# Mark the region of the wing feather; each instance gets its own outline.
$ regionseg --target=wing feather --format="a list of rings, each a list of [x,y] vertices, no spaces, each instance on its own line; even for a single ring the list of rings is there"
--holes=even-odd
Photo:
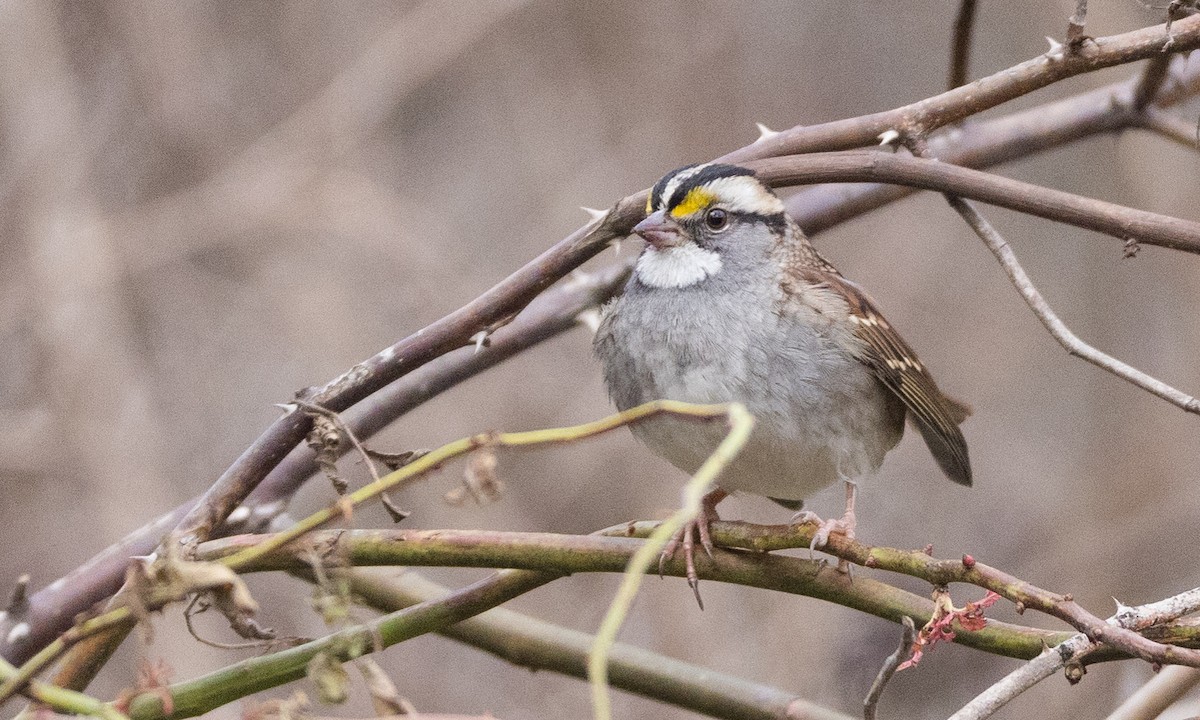
[[[863,341],[862,349],[856,355],[857,359],[868,367],[882,384],[902,401],[914,423],[941,469],[954,482],[968,486],[973,482],[966,442],[958,426],[970,413],[970,408],[944,395],[915,353],[880,313],[871,299],[858,285],[846,279],[830,266],[822,268],[797,268],[807,281],[814,284],[824,284],[847,299],[856,337]]]

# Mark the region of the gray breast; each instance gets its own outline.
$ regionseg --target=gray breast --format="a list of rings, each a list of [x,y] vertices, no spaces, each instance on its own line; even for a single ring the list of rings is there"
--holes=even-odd
[[[606,307],[595,342],[609,392],[618,408],[626,409],[657,398],[700,403],[743,402],[758,421],[749,445],[718,482],[723,488],[797,500],[841,478],[857,479],[876,470],[887,452],[899,439],[903,426],[903,407],[868,372],[830,337],[841,328],[831,327],[827,317],[793,306],[781,317],[777,286],[725,286],[710,282],[679,289],[646,288],[634,278],[624,294]],[[724,435],[724,425],[663,418],[636,426],[633,432],[655,452],[688,473],[694,472]]]

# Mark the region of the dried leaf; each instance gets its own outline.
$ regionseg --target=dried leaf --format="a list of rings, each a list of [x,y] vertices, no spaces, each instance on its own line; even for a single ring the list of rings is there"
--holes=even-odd
[[[475,451],[468,460],[464,473],[464,484],[445,494],[445,501],[453,505],[461,505],[468,497],[480,504],[484,504],[496,501],[502,494],[504,485],[496,473],[498,460],[494,449],[486,446]]]
[[[980,600],[969,603],[961,609],[954,607],[946,590],[940,588],[934,592],[935,611],[930,620],[919,632],[913,646],[913,652],[910,658],[896,668],[900,671],[918,665],[925,651],[930,649],[939,642],[952,642],[956,636],[953,626],[956,621],[961,629],[975,631],[983,629],[987,621],[983,614],[984,610],[994,604],[1002,596],[990,591]]]
[[[341,434],[336,424],[332,418],[316,413],[311,413],[313,424],[312,428],[306,437],[306,443],[315,453],[315,462],[324,472],[338,494],[345,494],[349,482],[340,476],[336,464],[342,440]]]
[[[341,663],[328,653],[323,651],[313,656],[307,665],[306,672],[308,678],[315,684],[319,701],[328,704],[339,704],[345,702],[348,697],[349,677]]]
[[[297,690],[291,697],[282,699],[270,699],[256,704],[248,705],[242,715],[242,720],[307,720],[310,705],[308,697],[301,691]]]
[[[356,665],[364,677],[368,689],[371,695],[376,715],[380,717],[415,714],[415,707],[406,699],[400,696],[394,683],[376,662],[367,656],[356,661]]]

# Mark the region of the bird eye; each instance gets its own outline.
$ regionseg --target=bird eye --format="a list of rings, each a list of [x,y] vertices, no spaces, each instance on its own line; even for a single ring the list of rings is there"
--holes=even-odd
[[[710,230],[717,231],[723,230],[728,225],[729,219],[729,215],[726,210],[719,208],[711,208],[705,215],[705,223]]]

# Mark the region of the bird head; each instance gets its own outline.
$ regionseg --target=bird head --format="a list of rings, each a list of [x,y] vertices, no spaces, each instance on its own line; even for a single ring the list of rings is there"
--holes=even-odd
[[[633,228],[633,232],[646,240],[647,245],[638,261],[635,273],[641,282],[652,287],[679,288],[694,285],[720,272],[726,254],[748,244],[749,240],[775,237],[783,232],[787,222],[783,204],[773,191],[756,178],[752,170],[740,166],[713,163],[683,167],[667,174],[657,182],[651,191],[647,205],[647,217]]]

